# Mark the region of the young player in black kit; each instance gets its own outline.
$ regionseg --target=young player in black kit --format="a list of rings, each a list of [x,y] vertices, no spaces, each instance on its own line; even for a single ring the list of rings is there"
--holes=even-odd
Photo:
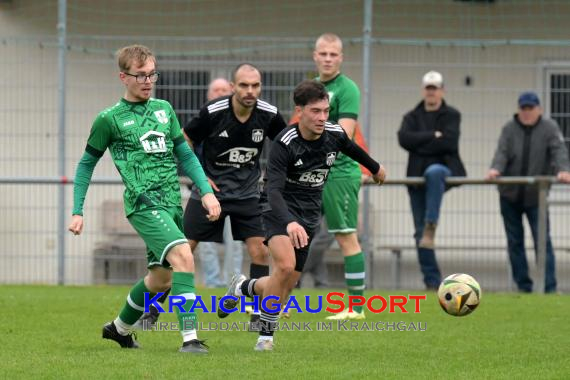
[[[233,278],[226,295],[239,297],[243,295],[250,296],[258,295],[264,297],[272,295],[279,297],[279,301],[268,306],[276,308],[276,312],[261,311],[261,329],[257,344],[254,349],[258,351],[271,351],[273,347],[273,327],[277,320],[282,300],[286,300],[290,292],[300,277],[306,259],[311,238],[320,221],[321,209],[321,193],[330,170],[339,152],[344,153],[370,170],[376,183],[383,184],[386,174],[385,169],[355,144],[350,139],[340,126],[327,123],[329,108],[329,96],[324,86],[319,82],[308,80],[300,83],[294,90],[295,111],[299,116],[299,122],[283,130],[273,141],[268,166],[266,191],[270,208],[262,214],[267,241],[273,262],[272,275],[257,279],[247,279],[242,275],[237,275]],[[229,299],[223,304],[227,308],[235,307],[237,303]]]

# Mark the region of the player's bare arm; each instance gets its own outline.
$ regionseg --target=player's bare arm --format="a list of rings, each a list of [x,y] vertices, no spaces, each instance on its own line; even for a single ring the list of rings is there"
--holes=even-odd
[[[353,139],[355,133],[356,125],[357,123],[355,119],[347,118],[341,118],[338,122],[339,125],[343,128],[345,132],[349,137],[351,139]]]

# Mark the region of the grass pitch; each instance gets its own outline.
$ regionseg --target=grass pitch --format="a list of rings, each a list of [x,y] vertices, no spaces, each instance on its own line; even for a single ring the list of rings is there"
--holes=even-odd
[[[412,293],[427,294],[427,300],[421,302],[421,313],[367,314],[366,322],[390,322],[421,323],[426,331],[344,331],[336,328],[332,331],[281,331],[276,333],[274,352],[253,352],[257,334],[244,331],[203,331],[198,334],[211,347],[209,356],[197,356],[177,353],[181,340],[178,332],[148,331],[138,333],[138,339],[143,348],[139,350],[122,349],[114,342],[101,339],[101,326],[116,316],[126,297],[128,287],[110,287],[2,286],[0,338],[1,378],[96,379],[222,379],[268,378],[281,379],[454,379],[543,378],[570,379],[570,362],[568,355],[570,300],[568,296],[550,296],[484,293],[480,307],[471,315],[464,317],[447,316],[440,308],[434,293]],[[324,320],[328,313],[312,314],[293,312],[291,322],[307,322],[315,330],[317,322]],[[295,295],[324,295],[324,290],[296,290]],[[199,314],[200,322],[220,322],[214,314]],[[246,322],[246,315],[231,315],[224,322]],[[409,294],[405,292],[369,291],[366,296],[374,295]],[[199,290],[200,295],[221,295],[225,290]],[[176,321],[173,315],[160,316],[162,321]]]

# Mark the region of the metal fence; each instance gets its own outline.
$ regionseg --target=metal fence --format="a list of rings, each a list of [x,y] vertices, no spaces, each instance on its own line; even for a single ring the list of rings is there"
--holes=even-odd
[[[56,204],[57,187],[70,191],[72,180],[58,177],[28,178],[0,177],[0,189],[13,188],[20,197],[28,202],[28,208],[11,207],[8,201],[0,204],[0,209],[9,219],[27,226],[24,232],[17,229],[1,231],[3,264],[0,270],[0,283],[129,284],[146,273],[145,245],[127,222],[118,195],[122,188],[120,178],[94,178],[89,196],[98,200],[95,205],[86,207],[85,232],[80,236],[74,236],[65,230],[59,230],[53,222],[58,211]],[[556,254],[559,290],[570,291],[570,246],[566,230],[566,213],[564,207],[570,205],[567,187],[555,184],[548,195],[548,188],[556,181],[551,177],[509,177],[491,181],[465,178],[450,178],[447,182],[462,186],[444,197],[453,198],[453,192],[468,192],[469,203],[459,206],[454,199],[445,199],[437,240],[437,255],[444,274],[467,272],[477,277],[487,290],[502,291],[513,290],[505,238],[497,204],[485,204],[488,192],[495,192],[495,184],[537,184],[540,190],[539,213],[539,243],[536,256],[527,230],[527,254],[537,291],[541,291],[544,275],[546,212],[550,203],[551,233]],[[405,185],[422,184],[423,178],[389,179],[382,188],[366,186],[374,193],[378,193],[381,203],[372,207],[371,214],[377,214],[368,235],[364,230],[361,236],[368,248],[368,288],[421,289],[423,285],[415,251],[411,214],[406,205],[394,203],[396,199],[406,198]],[[329,267],[332,286],[342,286],[344,279],[342,255],[334,249],[326,255],[325,264]],[[58,250],[56,241],[66,240],[67,251]],[[196,254],[198,281],[200,280],[200,258]],[[464,236],[465,224],[471,225],[468,236]],[[25,245],[21,244],[20,234],[26,234]],[[183,180],[183,194],[188,182]],[[493,219],[491,226],[482,223]],[[46,195],[37,199],[36,194]]]
[[[342,36],[344,44],[343,71],[358,83],[364,98],[360,118],[367,132],[372,155],[387,166],[391,179],[404,176],[407,154],[397,145],[396,134],[403,115],[420,100],[420,78],[428,69],[442,72],[446,85],[446,100],[462,112],[460,151],[470,177],[483,177],[488,167],[502,126],[514,113],[519,92],[531,89],[540,93],[546,115],[556,119],[570,140],[570,24],[567,20],[570,2],[563,0],[504,0],[489,2],[443,0],[315,0],[309,3],[299,0],[232,0],[172,0],[164,3],[153,0],[73,0],[12,0],[0,2],[0,77],[4,90],[0,95],[0,134],[4,142],[0,151],[0,176],[7,180],[1,185],[0,254],[0,283],[52,283],[83,284],[119,281],[132,267],[114,268],[108,253],[129,245],[141,250],[121,228],[125,227],[119,185],[103,184],[91,187],[86,204],[86,233],[80,239],[64,234],[71,207],[71,186],[60,186],[58,181],[46,183],[39,176],[73,176],[76,162],[82,154],[91,123],[98,112],[117,101],[123,91],[116,77],[115,49],[127,44],[143,43],[155,50],[162,75],[155,94],[172,102],[182,122],[189,119],[203,103],[207,82],[215,76],[228,76],[235,64],[250,60],[263,71],[262,97],[277,105],[286,116],[292,110],[290,91],[300,79],[316,75],[311,56],[315,37],[330,30]],[[490,289],[511,289],[498,197],[493,186],[465,185],[446,194],[438,236],[439,254],[445,273],[478,266],[497,273],[489,281]],[[406,193],[399,184],[365,192],[364,218],[371,232],[369,252],[374,252],[373,287],[421,288],[412,239],[412,221]],[[552,233],[559,260],[559,277],[562,290],[569,288],[566,269],[570,241],[564,206],[556,206],[551,209]],[[98,177],[116,176],[112,161],[105,154],[95,172]],[[9,177],[28,178],[29,182],[9,181]],[[563,189],[550,192],[565,198]],[[121,244],[104,246],[115,239]],[[95,274],[94,267],[104,268]]]

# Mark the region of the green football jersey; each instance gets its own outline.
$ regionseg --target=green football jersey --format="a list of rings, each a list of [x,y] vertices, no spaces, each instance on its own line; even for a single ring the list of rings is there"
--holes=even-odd
[[[121,176],[125,186],[124,197],[125,212],[127,216],[136,211],[155,206],[181,207],[181,196],[177,168],[173,151],[174,146],[184,140],[179,123],[172,107],[167,101],[152,98],[147,101],[134,103],[123,99],[113,106],[101,112],[94,121],[88,141],[86,151],[100,158],[108,147],[112,159]]]
[[[357,119],[360,107],[360,92],[357,85],[349,78],[345,74],[340,74],[328,82],[322,82],[325,86],[329,95],[330,106],[329,121],[337,124],[340,119],[345,118]],[[328,178],[333,178],[360,177],[361,173],[358,163],[342,153],[339,153],[331,170]]]

